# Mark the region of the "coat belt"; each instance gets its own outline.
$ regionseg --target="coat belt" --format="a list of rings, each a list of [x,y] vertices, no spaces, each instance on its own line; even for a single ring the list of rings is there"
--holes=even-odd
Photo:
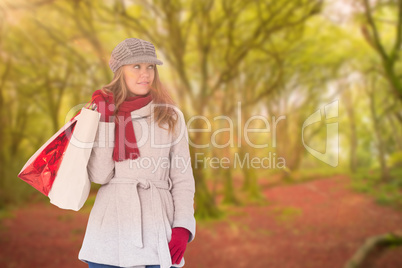
[[[132,205],[132,210],[118,213],[119,229],[119,235],[125,239],[129,239],[129,241],[133,241],[134,245],[140,248],[143,248],[142,227],[142,218],[140,200],[138,193],[138,186],[144,189],[149,189],[151,192],[151,198],[152,208],[154,216],[157,233],[158,245],[157,245],[160,264],[161,268],[170,268],[172,265],[170,252],[167,241],[167,236],[165,228],[165,222],[166,220],[163,214],[163,206],[159,192],[157,188],[167,190],[171,190],[172,186],[172,181],[169,176],[167,180],[155,180],[144,178],[120,178],[114,177],[109,182],[109,184],[123,183],[135,184],[135,189],[132,196],[117,196],[117,209],[122,207],[118,204],[121,202],[127,202],[127,197]],[[119,260],[124,259],[124,256],[119,256]],[[119,239],[119,244],[123,240]]]

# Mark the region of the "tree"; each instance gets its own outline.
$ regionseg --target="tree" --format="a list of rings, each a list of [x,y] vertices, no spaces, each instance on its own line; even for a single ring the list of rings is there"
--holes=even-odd
[[[402,101],[402,84],[401,79],[402,75],[397,68],[397,63],[400,58],[400,54],[402,42],[402,0],[380,1],[376,2],[375,6],[371,7],[369,0],[363,0],[364,12],[366,19],[366,23],[361,26],[362,32],[366,40],[371,46],[380,58],[383,68],[383,74],[387,79],[391,87],[393,93],[395,97]],[[374,17],[375,9],[379,9],[390,6],[392,9],[396,8],[397,14],[396,21],[391,23],[395,26],[393,29],[395,36],[393,41],[393,45],[389,46],[386,42],[385,38],[381,36],[379,28],[380,28],[379,24],[383,21]]]

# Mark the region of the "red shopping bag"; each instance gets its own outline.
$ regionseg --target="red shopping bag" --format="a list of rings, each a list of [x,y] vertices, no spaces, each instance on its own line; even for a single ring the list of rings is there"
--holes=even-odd
[[[26,182],[42,193],[47,196],[52,187],[54,181],[63,158],[64,153],[68,145],[77,122],[76,117],[80,114],[81,110],[72,118],[39,149],[27,162],[18,175],[18,177]],[[85,107],[89,105],[92,106],[93,98]]]

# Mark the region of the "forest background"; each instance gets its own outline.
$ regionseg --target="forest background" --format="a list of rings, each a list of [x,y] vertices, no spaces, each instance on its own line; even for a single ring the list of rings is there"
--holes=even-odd
[[[198,220],[218,219],[225,216],[225,207],[266,204],[267,196],[263,194],[264,185],[292,185],[338,174],[347,176],[353,188],[373,198],[379,204],[402,209],[402,65],[401,56],[402,34],[402,0],[346,0],[332,1],[310,0],[240,1],[236,0],[200,1],[173,0],[135,1],[44,0],[40,1],[0,1],[0,208],[2,217],[7,217],[8,208],[24,206],[34,198],[49,201],[17,176],[29,157],[73,116],[77,105],[83,105],[90,100],[92,92],[110,82],[113,74],[108,66],[111,50],[125,38],[134,37],[150,41],[155,45],[157,54],[164,64],[158,68],[162,81],[183,113],[188,124],[192,162],[196,184],[195,213]],[[229,160],[229,169],[206,161],[202,165],[195,160],[205,161],[208,157]],[[252,165],[251,158],[264,161],[265,166]],[[243,167],[234,165],[239,159],[247,164]]]

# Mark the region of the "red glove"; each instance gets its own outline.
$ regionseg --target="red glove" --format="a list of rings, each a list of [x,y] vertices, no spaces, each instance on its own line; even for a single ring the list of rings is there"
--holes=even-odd
[[[113,116],[114,108],[114,104],[109,103],[109,101],[105,99],[105,98],[100,92],[100,90],[96,90],[91,97],[95,98],[93,102],[97,107],[96,111],[97,111],[101,114],[100,121],[101,122],[113,122],[114,120]]]
[[[184,228],[180,227],[176,227],[172,229],[172,233],[171,240],[169,244],[170,253],[172,258],[172,264],[178,264],[180,263],[183,256],[189,239],[190,233],[190,231]]]

